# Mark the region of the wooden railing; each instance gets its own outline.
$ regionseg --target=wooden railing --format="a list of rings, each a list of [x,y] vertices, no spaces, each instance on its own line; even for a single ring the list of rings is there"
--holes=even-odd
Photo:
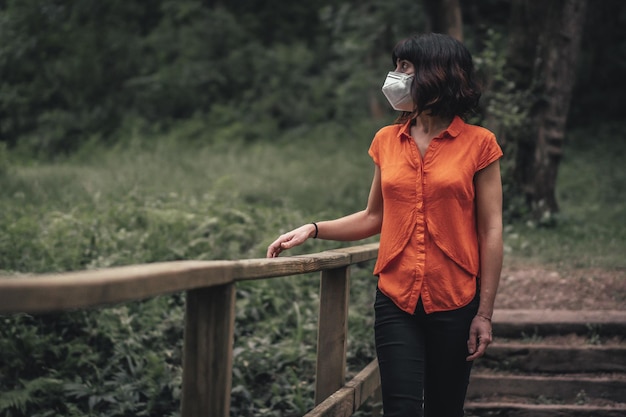
[[[229,417],[235,317],[235,286],[238,281],[262,279],[321,271],[315,399],[316,406],[306,417],[344,417],[352,415],[379,387],[378,367],[375,360],[346,384],[345,377],[350,265],[374,259],[377,255],[379,244],[370,244],[307,255],[269,259],[258,259],[227,261],[182,261],[129,266],[101,270],[23,277],[0,277],[0,313],[34,313],[83,309],[136,300],[182,291],[186,292],[181,413],[183,417]]]

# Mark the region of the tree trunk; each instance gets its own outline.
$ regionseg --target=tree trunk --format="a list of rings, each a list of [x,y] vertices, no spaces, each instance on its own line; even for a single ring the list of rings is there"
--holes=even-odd
[[[463,42],[463,30],[461,8],[459,0],[425,0],[424,3],[426,10],[429,16],[429,30],[433,32],[449,34],[451,36]]]
[[[556,183],[558,168],[562,155],[566,124],[576,75],[576,64],[578,59],[586,6],[586,0],[553,0],[549,2],[539,2],[531,0],[515,0],[512,5],[510,46],[508,64],[517,88],[532,91],[532,100],[529,104],[529,125],[523,131],[513,135],[518,145],[515,176],[525,195],[528,204],[535,218],[548,218],[559,211],[556,195]]]

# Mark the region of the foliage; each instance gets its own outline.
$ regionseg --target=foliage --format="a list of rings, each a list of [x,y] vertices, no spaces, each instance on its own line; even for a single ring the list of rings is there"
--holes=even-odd
[[[0,49],[0,142],[21,150],[21,155],[50,158],[83,149],[90,143],[113,143],[132,134],[145,135],[163,134],[177,125],[177,132],[190,140],[209,137],[211,141],[263,141],[283,135],[287,130],[309,129],[320,124],[334,123],[346,126],[369,117],[381,122],[392,117],[379,89],[386,70],[390,69],[389,52],[396,40],[428,28],[422,2],[377,0],[333,2],[326,0],[286,3],[275,9],[266,3],[224,2],[213,4],[196,0],[143,2],[118,0],[102,3],[50,0],[0,1],[0,32],[6,41]],[[463,7],[468,44],[487,83],[483,110],[474,120],[494,130],[506,154],[502,161],[506,218],[526,218],[530,213],[514,171],[517,151],[516,132],[526,130],[530,93],[518,90],[509,80],[505,69],[507,4],[498,0],[484,0]],[[598,117],[611,118],[619,98],[614,83],[624,64],[620,59],[625,39],[619,29],[625,16],[623,4],[615,0],[592,7],[585,35],[581,78],[602,88],[580,88],[571,110],[578,121],[587,120],[603,108]],[[7,170],[0,147],[0,175]],[[185,133],[178,130],[182,119],[189,128]],[[543,219],[550,226],[554,218]]]
[[[626,35],[622,29],[626,23],[626,3],[619,0],[608,0],[601,3],[588,3],[586,21],[582,43],[582,51],[578,71],[578,80],[576,84],[569,118],[571,126],[583,128],[599,121],[608,122],[620,121],[623,117],[621,110],[622,96],[625,89],[623,74],[626,69]]]
[[[505,219],[512,220],[526,217],[528,210],[524,195],[514,175],[518,143],[515,139],[515,132],[526,128],[529,122],[529,105],[531,92],[527,90],[519,90],[507,76],[506,59],[506,39],[501,32],[489,29],[482,40],[484,47],[475,57],[476,70],[485,81],[485,93],[482,99],[483,107],[481,114],[485,119],[477,121],[493,131],[496,135],[504,153],[501,163],[501,169],[503,182],[504,214]]]
[[[0,1],[0,32],[4,41],[0,58],[0,140],[45,158],[74,151],[89,137],[102,142],[114,142],[119,131],[131,120],[142,119],[153,131],[164,132],[177,120],[204,119],[204,129],[215,131],[235,130],[237,136],[257,140],[275,135],[277,130],[333,120],[345,123],[368,115],[373,101],[381,101],[380,93],[372,99],[372,88],[377,90],[389,66],[388,55],[394,41],[424,27],[425,21],[419,2],[405,0],[391,4],[382,0],[335,2],[324,0],[284,3],[278,9],[260,1],[255,3],[227,2],[218,6],[197,0],[142,2],[137,1],[67,2],[56,0]]]
[[[179,298],[160,298],[102,310],[33,316],[21,315],[3,317],[1,350],[6,363],[2,370],[2,393],[0,397],[0,412],[7,416],[92,415],[173,415],[172,404],[180,396],[180,357],[182,311]]]
[[[316,79],[321,67],[309,46],[315,46],[317,30],[310,16],[315,16],[322,2],[284,4],[280,9],[293,14],[307,17],[307,39],[287,33],[284,38],[269,43],[267,26],[278,29],[279,25],[258,25],[258,18],[249,8],[234,4],[230,8],[214,7],[198,0],[143,2],[138,1],[66,2],[55,0],[0,1],[0,31],[3,41],[0,55],[0,140],[48,156],[74,150],[85,137],[97,134],[101,141],[111,141],[126,118],[140,117],[163,131],[174,120],[189,118],[196,114],[210,115],[214,110],[221,114],[225,105],[235,115],[244,115],[242,122],[247,125],[276,116],[278,124],[304,122],[319,109],[329,90],[320,90]],[[290,30],[302,34],[301,25],[297,24]],[[314,120],[328,115],[322,111]]]
[[[304,415],[312,406],[311,388],[314,381],[315,368],[316,306],[319,302],[317,291],[317,279],[310,276],[300,277],[243,284],[238,292],[239,301],[235,334],[236,342],[233,371],[235,382],[232,393],[232,414],[239,416],[272,415]]]
[[[0,138],[12,144],[16,143],[19,135],[26,135],[19,140],[27,147],[49,154],[73,148],[80,139],[90,134],[107,134],[113,130],[123,114],[122,106],[125,101],[123,81],[135,70],[140,55],[137,43],[128,41],[149,27],[154,18],[149,5],[138,2],[119,1],[103,2],[79,2],[71,3],[54,0],[29,0],[25,1],[8,1],[0,3],[0,30],[4,43],[0,51]]]

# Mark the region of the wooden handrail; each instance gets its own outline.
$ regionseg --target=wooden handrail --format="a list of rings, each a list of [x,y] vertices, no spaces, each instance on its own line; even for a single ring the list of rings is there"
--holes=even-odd
[[[111,268],[101,270],[29,276],[0,276],[0,314],[49,312],[91,308],[143,299],[169,293],[185,291],[186,296],[181,413],[183,417],[225,417],[229,416],[230,394],[232,382],[232,357],[235,317],[235,282],[317,272],[321,272],[320,301],[315,402],[317,406],[306,416],[349,416],[379,387],[377,363],[373,362],[345,386],[347,324],[350,265],[374,259],[378,253],[378,244],[374,243],[306,255],[280,258],[224,261],[179,261]]]
[[[377,256],[378,243],[346,248],[299,256],[268,259],[262,258],[258,259],[223,261],[179,261],[128,266],[86,271],[30,276],[0,276],[0,313],[24,312],[29,313],[82,309],[148,298],[164,294],[222,285],[239,281],[262,279],[327,270],[373,259]]]

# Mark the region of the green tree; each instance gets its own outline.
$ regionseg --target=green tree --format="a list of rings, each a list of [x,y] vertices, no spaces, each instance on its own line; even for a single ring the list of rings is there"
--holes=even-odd
[[[141,55],[136,41],[137,37],[149,30],[159,19],[152,8],[142,2],[115,0],[105,2],[91,1],[68,2],[51,0],[9,1],[0,4],[0,32],[2,39],[0,56],[0,139],[14,146],[18,139],[33,143],[33,147],[52,153],[75,148],[76,143],[85,137],[96,133],[105,136],[118,126],[128,102],[124,83],[137,69]]]

